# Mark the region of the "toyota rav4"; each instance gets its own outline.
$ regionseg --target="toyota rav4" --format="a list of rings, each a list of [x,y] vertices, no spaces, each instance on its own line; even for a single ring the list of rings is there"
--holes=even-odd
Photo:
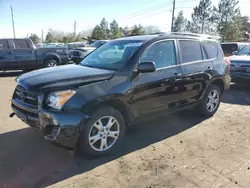
[[[85,57],[79,65],[68,65],[43,69],[24,74],[17,78],[17,86],[12,97],[12,106],[13,112],[10,116],[16,115],[29,126],[38,128],[43,134],[45,139],[72,148],[76,146],[87,156],[95,157],[108,154],[116,148],[124,137],[125,128],[136,123],[179,111],[196,107],[201,115],[209,117],[215,113],[220,105],[221,97],[225,90],[229,88],[231,79],[229,62],[224,60],[224,55],[219,43],[210,37],[191,34],[170,33],[165,34],[125,37],[108,42]]]

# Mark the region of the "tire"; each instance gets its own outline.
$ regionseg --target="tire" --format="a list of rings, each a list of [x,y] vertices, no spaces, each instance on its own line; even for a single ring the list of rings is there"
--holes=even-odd
[[[55,67],[59,65],[59,62],[57,60],[53,59],[47,59],[49,60],[45,60],[44,66],[47,67]]]
[[[221,92],[220,87],[214,84],[211,84],[208,88],[201,102],[198,107],[198,109],[201,115],[205,117],[211,117],[215,114],[219,107],[221,100]]]
[[[102,106],[95,112],[91,118],[84,127],[81,133],[79,138],[79,142],[80,152],[87,158],[94,158],[104,156],[108,154],[113,151],[120,144],[124,137],[125,129],[125,123],[123,115],[119,111],[112,107],[108,106]],[[108,121],[112,121],[110,129],[107,129]],[[100,123],[100,119],[103,125],[102,127]],[[112,132],[112,137],[111,135]]]

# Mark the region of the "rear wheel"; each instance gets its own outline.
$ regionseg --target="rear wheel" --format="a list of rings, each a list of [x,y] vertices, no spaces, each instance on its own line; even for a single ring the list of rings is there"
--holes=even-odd
[[[58,66],[59,63],[55,60],[53,59],[47,59],[49,60],[45,60],[45,67],[53,67]]]
[[[113,151],[122,140],[124,136],[125,128],[125,122],[123,117],[121,113],[117,110],[109,106],[103,106],[96,111],[93,115],[91,119],[85,126],[81,134],[79,139],[80,149],[83,155],[87,157],[99,157],[107,154]]]
[[[200,112],[202,116],[209,117],[213,116],[215,114],[219,107],[221,99],[221,91],[219,87],[220,86],[214,85],[216,84],[211,84],[208,88],[200,104],[199,105],[199,112]]]

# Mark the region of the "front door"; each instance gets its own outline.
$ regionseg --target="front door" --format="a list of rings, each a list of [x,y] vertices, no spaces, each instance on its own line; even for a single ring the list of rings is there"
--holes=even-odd
[[[169,110],[174,108],[178,106],[178,101],[181,94],[180,89],[179,78],[181,74],[181,68],[177,64],[175,42],[175,40],[166,40],[155,43],[146,49],[141,58],[140,57],[140,62],[145,62],[150,61],[155,62],[156,67],[156,71],[152,73],[142,73],[133,79],[132,84],[132,95],[131,102],[134,108],[137,112],[136,116],[144,116],[150,114],[161,115],[159,114],[165,113]]]

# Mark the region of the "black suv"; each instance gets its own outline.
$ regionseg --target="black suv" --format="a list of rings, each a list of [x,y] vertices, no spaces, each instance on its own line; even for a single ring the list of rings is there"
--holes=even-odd
[[[110,41],[97,49],[84,58],[80,65],[68,65],[43,69],[24,74],[17,78],[17,84],[12,101],[12,108],[14,112],[10,116],[16,115],[29,125],[40,129],[45,139],[69,147],[79,146],[80,150],[88,156],[99,156],[107,154],[115,148],[123,138],[125,128],[137,122],[175,112],[184,109],[197,107],[202,115],[210,118],[217,110],[224,90],[228,89],[231,80],[229,71],[231,66],[223,59],[224,54],[219,43],[206,37],[196,35],[171,33],[167,34],[128,37]]]

